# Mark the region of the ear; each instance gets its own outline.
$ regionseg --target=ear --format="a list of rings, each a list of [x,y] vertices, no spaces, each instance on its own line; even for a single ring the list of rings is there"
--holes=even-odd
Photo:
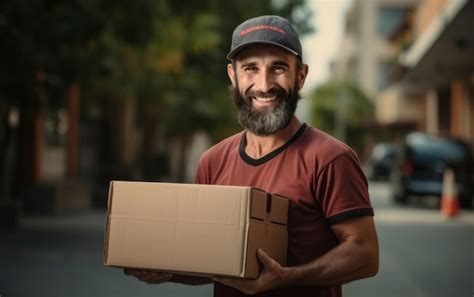
[[[306,78],[309,70],[309,66],[307,64],[303,64],[297,75],[298,75],[299,80],[299,90],[301,90],[303,88],[305,81]]]
[[[235,77],[235,71],[232,63],[229,63],[227,66],[227,73],[229,78],[231,82],[234,87],[236,86]]]

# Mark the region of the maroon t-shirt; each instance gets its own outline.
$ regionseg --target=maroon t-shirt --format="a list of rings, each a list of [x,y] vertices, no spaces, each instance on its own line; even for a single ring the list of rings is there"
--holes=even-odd
[[[303,124],[292,138],[284,145],[259,159],[253,159],[245,153],[246,141],[245,132],[241,132],[226,139],[209,149],[201,158],[195,181],[197,183],[206,184],[248,186],[254,187],[290,198],[288,229],[288,267],[307,263],[320,257],[337,245],[338,241],[331,228],[331,224],[361,216],[374,215],[369,199],[367,181],[361,169],[360,163],[355,153],[346,145],[321,131]],[[280,289],[255,296],[328,296],[334,297],[342,295],[340,286],[330,287],[300,286]],[[241,292],[216,282],[213,296],[232,297],[230,296],[245,296]]]

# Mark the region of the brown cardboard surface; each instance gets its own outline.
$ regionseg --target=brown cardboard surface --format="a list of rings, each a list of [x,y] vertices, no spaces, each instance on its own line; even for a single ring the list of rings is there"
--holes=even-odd
[[[280,223],[283,213],[287,212],[288,205],[275,200],[289,200],[272,196],[272,212],[267,212],[267,193],[247,187],[161,183],[123,182],[113,181],[110,186],[104,253],[104,263],[111,266],[143,268],[184,273],[207,275],[224,275],[242,277],[257,277],[259,272],[255,249],[260,247],[286,265],[286,226],[270,223],[273,212]],[[253,212],[258,215],[260,219],[250,219]],[[274,251],[281,253],[273,255]]]
[[[270,216],[270,222],[275,223],[287,225],[288,217],[289,200],[285,197],[273,194],[272,197],[272,210]]]
[[[286,266],[287,254],[287,244],[281,244],[282,241],[287,242],[287,231],[286,226],[270,224],[257,220],[251,219],[251,222],[249,230],[247,252],[246,271],[249,278],[256,278],[260,271],[261,265],[258,260],[257,251],[258,247],[262,249],[274,259],[282,265]]]
[[[257,277],[260,270],[260,264],[258,260],[257,251],[258,247],[262,249],[273,258],[282,265],[286,265],[287,255],[287,224],[289,200],[281,196],[275,195],[254,189],[251,204],[251,216],[248,237],[246,268],[246,272],[249,277]]]

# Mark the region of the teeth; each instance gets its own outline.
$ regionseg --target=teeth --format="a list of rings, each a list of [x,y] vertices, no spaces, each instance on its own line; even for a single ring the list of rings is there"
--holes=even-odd
[[[265,102],[270,102],[276,100],[276,98],[275,97],[271,98],[264,98],[254,97],[255,100]]]

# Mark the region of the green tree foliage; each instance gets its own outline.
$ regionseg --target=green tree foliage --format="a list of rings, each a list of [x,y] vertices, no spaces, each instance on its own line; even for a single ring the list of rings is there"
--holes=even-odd
[[[67,106],[67,88],[72,82],[81,86],[81,113],[86,114],[98,106],[105,118],[116,111],[130,99],[136,105],[138,125],[145,131],[143,147],[152,146],[155,128],[161,127],[169,138],[186,140],[198,130],[207,130],[215,141],[237,130],[236,117],[227,89],[229,83],[226,72],[226,54],[230,46],[232,31],[236,25],[248,18],[264,14],[277,14],[290,18],[302,35],[312,30],[309,24],[310,11],[306,8],[305,0],[250,0],[228,1],[213,0],[193,1],[149,0],[125,1],[103,0],[18,0],[0,2],[0,34],[2,41],[0,48],[0,104],[17,105],[21,111],[28,109],[34,110],[63,108]],[[150,152],[151,148],[144,148],[144,153]],[[117,121],[116,115],[109,121]]]
[[[171,111],[178,110],[196,115],[189,118],[194,124],[186,126],[199,128],[194,120],[199,119],[204,129],[210,127],[209,122],[226,119],[228,114],[221,118],[217,109],[224,106],[213,101],[221,98],[228,83],[225,70],[225,55],[229,47],[233,28],[244,19],[263,14],[280,14],[294,21],[302,35],[311,30],[308,24],[309,13],[303,0],[221,1],[214,0],[194,1],[149,0],[131,1],[89,0],[44,0],[32,1],[4,1],[0,6],[0,32],[2,39],[0,54],[2,65],[0,98],[16,97],[24,89],[26,98],[32,98],[39,79],[52,89],[66,86],[68,82],[78,80],[92,96],[87,97],[95,101],[109,97],[115,100],[130,96],[139,96],[144,102],[144,111],[151,112],[149,107],[159,100],[167,102]],[[46,95],[46,106],[54,101],[64,101],[64,96]],[[178,125],[170,125],[174,133],[181,134],[183,129]],[[186,104],[180,103],[177,97],[183,98]]]
[[[374,107],[372,103],[359,87],[350,82],[339,82],[331,81],[316,88],[309,97],[311,104],[311,111],[310,116],[312,124],[316,127],[332,135],[341,138],[337,126],[341,124],[345,125],[345,139],[340,139],[347,143],[359,153],[363,152],[365,142],[367,134],[366,132],[368,126],[374,118]],[[344,112],[340,111],[345,108]]]

